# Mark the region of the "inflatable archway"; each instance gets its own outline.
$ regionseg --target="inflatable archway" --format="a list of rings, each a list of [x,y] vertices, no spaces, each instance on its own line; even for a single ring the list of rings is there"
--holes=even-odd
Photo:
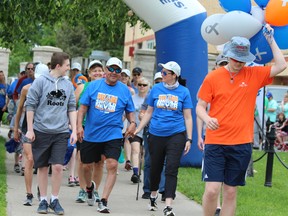
[[[187,86],[189,89],[192,97],[194,109],[195,107],[196,109],[197,100],[196,96],[199,88],[208,70],[208,53],[207,44],[203,39],[200,32],[202,23],[207,16],[205,8],[196,0],[158,0],[160,1],[152,0],[139,1],[131,0],[124,0],[125,3],[140,17],[148,23],[150,27],[154,30],[156,39],[156,53],[157,63],[165,63],[172,60],[178,62],[181,67],[181,76],[187,79]],[[192,148],[188,154],[181,159],[181,166],[201,167],[202,153],[198,150],[197,143],[197,135],[195,108],[193,113],[194,126],[193,124],[193,141]]]

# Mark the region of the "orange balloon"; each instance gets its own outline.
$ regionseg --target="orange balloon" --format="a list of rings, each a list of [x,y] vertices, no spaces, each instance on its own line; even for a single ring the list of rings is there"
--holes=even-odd
[[[265,15],[265,21],[270,24],[276,26],[283,26],[288,25],[288,0],[270,0],[267,5]]]

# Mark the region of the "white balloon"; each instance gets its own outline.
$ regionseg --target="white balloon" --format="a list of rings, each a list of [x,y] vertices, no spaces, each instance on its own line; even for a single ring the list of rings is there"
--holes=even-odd
[[[262,24],[266,23],[265,22],[265,15],[264,11],[261,7],[257,6],[252,6],[251,11],[252,12],[250,12],[252,16],[256,19]]]
[[[219,45],[224,43],[228,40],[224,38],[219,28],[219,24],[224,14],[214,14],[206,18],[202,24],[201,29],[201,34],[204,40],[208,43],[215,45]]]
[[[256,19],[252,16],[244,12],[240,11],[231,11],[223,16],[219,25],[220,32],[221,32],[223,37],[224,37],[228,40],[235,36],[240,36],[249,39],[255,35],[262,27],[262,24]]]

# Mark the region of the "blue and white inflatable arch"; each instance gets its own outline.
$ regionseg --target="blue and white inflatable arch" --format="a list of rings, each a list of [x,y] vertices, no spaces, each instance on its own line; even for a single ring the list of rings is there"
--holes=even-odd
[[[189,88],[193,101],[194,108],[196,107],[197,101],[197,92],[208,70],[208,55],[207,44],[203,39],[201,35],[201,25],[207,16],[205,8],[196,0],[128,0],[124,0],[125,3],[154,30],[156,39],[156,53],[157,63],[165,63],[172,60],[177,62],[181,67],[181,76],[187,79],[187,87]],[[197,134],[195,108],[193,114],[194,123],[193,128],[193,143],[192,148],[188,154],[181,159],[181,166],[201,167],[202,153],[198,150],[197,143]]]

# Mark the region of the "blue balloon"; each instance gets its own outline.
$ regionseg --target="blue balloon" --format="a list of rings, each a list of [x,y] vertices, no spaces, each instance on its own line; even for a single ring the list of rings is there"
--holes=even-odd
[[[250,51],[256,58],[254,61],[255,63],[260,64],[265,64],[269,62],[273,59],[273,54],[269,44],[263,34],[262,30],[259,31],[259,32],[250,39],[251,46],[250,47]]]
[[[239,10],[248,13],[250,13],[251,9],[251,1],[249,0],[219,0],[220,6],[227,12],[233,11],[235,10]]]
[[[288,49],[288,25],[284,26],[278,27],[274,26],[273,29],[274,27],[274,37],[280,49]]]
[[[270,0],[254,0],[259,7],[264,8],[266,7],[269,1]]]

